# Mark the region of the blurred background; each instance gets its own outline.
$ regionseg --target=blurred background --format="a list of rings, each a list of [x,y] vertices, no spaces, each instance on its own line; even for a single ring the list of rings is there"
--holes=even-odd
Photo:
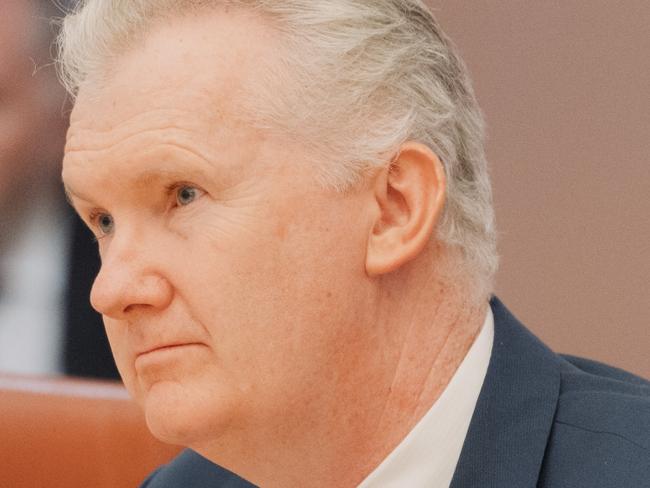
[[[459,48],[473,76],[476,92],[488,122],[488,152],[493,176],[502,261],[497,293],[519,318],[556,351],[591,357],[650,378],[650,88],[650,1],[636,0],[618,3],[602,0],[526,2],[500,0],[438,0],[431,2],[442,25]],[[61,13],[49,0],[0,0],[0,371],[28,374],[58,374],[106,378],[117,377],[100,320],[88,305],[89,289],[98,267],[95,244],[66,205],[60,188],[59,173],[69,106],[51,65],[50,48],[56,29],[49,19]]]
[[[501,267],[496,291],[510,309],[554,350],[594,358],[650,378],[650,34],[650,2],[643,0],[610,1],[604,0],[523,1],[501,0],[436,0],[431,3],[442,26],[459,48],[470,70],[488,125],[488,155],[491,166],[500,241]]]
[[[70,105],[57,79],[51,56],[57,27],[52,18],[60,15],[67,2],[60,0],[0,0],[0,371],[25,374],[57,374],[116,379],[116,372],[99,316],[90,308],[88,298],[90,286],[98,268],[98,258],[92,238],[65,202],[60,181],[60,167]]]

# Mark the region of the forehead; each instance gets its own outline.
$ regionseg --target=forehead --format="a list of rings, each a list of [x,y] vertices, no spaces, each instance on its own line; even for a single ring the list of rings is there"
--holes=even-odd
[[[206,14],[190,15],[176,19],[158,21],[144,37],[96,76],[90,78],[81,88],[70,121],[81,126],[91,124],[100,130],[112,127],[146,110],[189,108],[200,116],[221,118],[226,113],[232,116],[239,115],[242,96],[255,98],[255,86],[260,65],[270,61],[275,35],[267,24],[254,14],[239,10],[210,9]]]
[[[244,99],[255,99],[260,65],[272,61],[273,34],[262,20],[244,12],[214,10],[205,15],[159,22],[140,43],[122,55],[101,77],[92,78],[82,86],[72,113],[64,163],[64,180],[70,181],[70,168],[78,170],[109,171],[105,163],[128,165],[153,146],[161,146],[173,138],[177,149],[190,149],[206,160],[217,158],[214,142],[227,138],[228,147],[247,145],[252,133],[248,118],[241,108]]]

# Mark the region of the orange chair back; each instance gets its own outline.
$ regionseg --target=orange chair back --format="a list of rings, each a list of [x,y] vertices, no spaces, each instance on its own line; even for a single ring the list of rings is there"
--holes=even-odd
[[[29,488],[39,487],[58,488],[91,487],[102,488],[137,487],[154,468],[170,460],[181,449],[160,443],[148,432],[141,412],[130,400],[123,386],[119,383],[70,379],[41,379],[0,375],[0,487]]]

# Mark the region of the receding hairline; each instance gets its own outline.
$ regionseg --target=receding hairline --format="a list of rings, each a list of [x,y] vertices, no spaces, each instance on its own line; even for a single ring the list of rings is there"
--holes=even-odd
[[[213,5],[198,1],[195,8],[174,16],[166,14],[156,16],[147,27],[125,41],[119,39],[109,48],[117,54],[98,69],[89,73],[79,86],[94,91],[100,91],[105,83],[116,75],[128,62],[130,57],[139,51],[148,50],[154,55],[158,50],[163,63],[169,54],[167,42],[170,29],[182,29],[185,31],[174,41],[189,39],[188,48],[184,53],[191,55],[198,45],[218,47],[219,36],[235,35],[240,37],[242,42],[234,43],[238,48],[235,54],[240,65],[245,60],[249,66],[261,60],[270,63],[281,56],[281,52],[284,48],[283,38],[273,22],[252,9],[222,5]],[[210,65],[211,61],[219,61],[219,56],[224,59],[223,54],[232,55],[227,51],[222,50],[213,57],[209,56],[205,58],[206,71],[196,72],[200,75],[214,73],[214,66]],[[198,33],[205,36],[206,32],[219,34],[212,39],[195,37]],[[214,22],[222,22],[221,28],[215,29]],[[254,36],[256,43],[248,42]],[[176,68],[181,63],[171,63]],[[182,69],[174,69],[181,75]],[[230,31],[224,34],[224,27]],[[240,23],[246,24],[244,30]]]

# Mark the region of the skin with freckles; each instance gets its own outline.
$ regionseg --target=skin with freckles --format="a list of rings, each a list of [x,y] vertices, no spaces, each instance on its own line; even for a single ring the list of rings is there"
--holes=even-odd
[[[431,238],[445,202],[445,183],[442,165],[433,152],[417,142],[406,142],[398,155],[352,191],[342,194],[318,185],[308,144],[279,133],[255,129],[240,108],[242,98],[254,99],[260,65],[273,62],[282,50],[274,43],[273,30],[260,19],[235,11],[219,11],[160,24],[113,66],[102,84],[89,82],[81,88],[72,116],[62,176],[72,204],[97,236],[103,266],[92,289],[91,304],[102,313],[117,365],[128,390],[144,411],[150,430],[162,440],[194,448],[201,454],[261,486],[355,486],[402,440],[437,398],[466,353],[484,320],[485,306],[469,306],[462,300],[462,282],[442,271],[453,252]]]

